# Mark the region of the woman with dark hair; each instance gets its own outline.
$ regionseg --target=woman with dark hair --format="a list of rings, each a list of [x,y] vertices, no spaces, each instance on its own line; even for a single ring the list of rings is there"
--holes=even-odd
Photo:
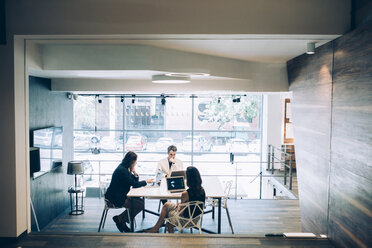
[[[197,168],[192,166],[189,166],[186,171],[186,176],[188,189],[182,193],[181,198],[181,203],[177,204],[171,203],[172,202],[167,202],[164,204],[158,220],[154,227],[147,232],[159,232],[159,228],[163,225],[165,218],[173,217],[178,213],[177,209],[179,204],[185,203],[191,201],[200,201],[205,203],[205,192],[202,186],[202,180],[199,172]],[[166,225],[170,233],[174,233],[174,229],[172,225]],[[201,213],[197,208],[194,214],[195,216]],[[186,215],[189,212],[185,212]],[[183,217],[188,217],[187,215]]]
[[[153,182],[153,180],[149,179],[145,181],[139,181],[139,177],[135,170],[135,167],[137,163],[137,154],[131,151],[128,151],[122,161],[119,165],[115,170],[112,176],[111,182],[105,194],[105,198],[115,207],[121,207],[130,208],[130,203],[127,198],[127,194],[129,191],[131,186],[135,188],[142,187],[149,183]],[[126,223],[129,223],[128,214],[126,210],[119,215],[112,217],[115,223],[120,232],[129,232],[130,230]],[[139,199],[134,199],[134,204],[133,213],[135,217],[139,212],[143,210],[143,201]]]

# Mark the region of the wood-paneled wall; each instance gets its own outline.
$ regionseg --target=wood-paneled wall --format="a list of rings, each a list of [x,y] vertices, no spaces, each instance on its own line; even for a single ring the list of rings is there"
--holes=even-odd
[[[301,218],[303,230],[318,233],[327,233],[332,241],[336,244],[345,247],[372,247],[372,158],[372,46],[371,23],[316,49],[316,55],[302,55],[288,62],[287,66],[290,89],[293,93],[292,105],[297,164]]]

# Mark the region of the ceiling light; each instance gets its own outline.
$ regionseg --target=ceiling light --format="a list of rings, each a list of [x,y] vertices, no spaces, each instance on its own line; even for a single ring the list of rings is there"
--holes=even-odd
[[[135,95],[132,95],[132,104],[136,103],[135,102]]]
[[[153,75],[152,78],[152,82],[155,83],[173,84],[177,84],[188,83],[190,82],[190,76],[186,75],[180,76],[169,76],[162,74],[160,75]]]
[[[124,98],[125,97],[121,96],[121,100],[120,100],[122,104],[124,102]]]
[[[208,73],[167,73],[164,75],[168,76],[179,77],[177,76],[181,77],[194,76],[210,76],[210,74]]]
[[[307,52],[305,53],[310,54],[315,54],[315,44],[314,42],[311,42],[307,43]]]

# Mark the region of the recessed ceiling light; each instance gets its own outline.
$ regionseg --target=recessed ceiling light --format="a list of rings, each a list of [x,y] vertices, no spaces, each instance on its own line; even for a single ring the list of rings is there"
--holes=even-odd
[[[190,76],[186,75],[180,76],[170,76],[162,74],[160,75],[153,75],[152,78],[152,82],[155,83],[173,84],[177,84],[188,83],[190,82]]]

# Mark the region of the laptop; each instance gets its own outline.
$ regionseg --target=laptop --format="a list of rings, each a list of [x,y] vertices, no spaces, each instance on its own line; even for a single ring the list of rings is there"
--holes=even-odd
[[[177,171],[172,171],[171,173],[171,177],[175,177],[184,176],[182,177],[186,178],[186,171],[184,170],[181,170]]]
[[[167,182],[167,188],[169,192],[173,193],[177,193],[185,191],[185,181],[183,176],[179,176],[177,177],[170,177],[166,178]]]

